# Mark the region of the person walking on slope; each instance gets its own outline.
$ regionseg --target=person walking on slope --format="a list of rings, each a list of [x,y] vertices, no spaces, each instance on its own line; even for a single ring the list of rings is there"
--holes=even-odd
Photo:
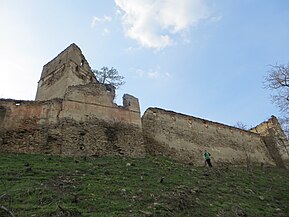
[[[208,167],[212,167],[211,160],[211,155],[209,152],[208,153],[206,149],[204,154],[205,162],[210,166]]]

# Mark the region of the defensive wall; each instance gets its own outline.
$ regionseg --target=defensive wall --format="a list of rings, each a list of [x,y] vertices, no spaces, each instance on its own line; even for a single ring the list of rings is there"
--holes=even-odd
[[[204,150],[208,150],[213,155],[213,161],[215,165],[233,165],[262,164],[275,165],[260,135],[255,133],[218,123],[178,113],[157,108],[148,108],[142,117],[143,131],[144,137],[146,141],[146,152],[153,155],[162,155],[164,154],[180,161],[200,166],[204,164],[203,156]]]
[[[67,155],[93,155],[97,156],[110,155],[114,155],[143,156],[145,153],[140,122],[135,116],[140,115],[132,112],[129,109],[116,106],[112,107],[104,107],[100,105],[90,103],[88,104],[72,101],[57,99],[46,101],[19,101],[0,99],[0,143],[1,151],[6,152],[37,153],[41,153]],[[109,119],[109,113],[113,118]]]
[[[278,120],[275,116],[273,116],[267,121],[266,121],[251,129],[251,131],[257,133],[261,136],[273,159],[276,163],[277,166],[281,167],[285,167],[289,169],[289,145],[288,140]]]
[[[179,161],[199,166],[204,165],[203,154],[204,150],[208,150],[212,154],[214,165],[236,165],[263,164],[289,168],[289,146],[288,141],[277,119],[273,117],[267,121],[248,131],[198,118],[158,108],[148,108],[141,119],[139,99],[126,93],[123,97],[123,105],[114,104],[115,92],[115,87],[99,83],[95,77],[87,61],[81,51],[76,45],[72,44],[51,61],[44,66],[38,85],[35,101],[30,101],[6,99],[0,99],[0,152],[37,153],[78,156],[87,155],[101,156],[108,155],[123,155],[135,157],[141,157],[147,154],[167,156]]]
[[[55,58],[44,66],[38,86],[36,97],[36,101],[28,101],[5,99],[0,99],[0,150],[8,152],[41,153],[68,155],[94,155],[98,156],[107,155],[115,155],[144,156],[145,152],[142,134],[139,102],[137,98],[128,94],[123,95],[123,105],[120,106],[114,103],[115,93],[115,88],[110,85],[100,84],[96,79],[91,70],[80,49],[74,44],[72,44]]]

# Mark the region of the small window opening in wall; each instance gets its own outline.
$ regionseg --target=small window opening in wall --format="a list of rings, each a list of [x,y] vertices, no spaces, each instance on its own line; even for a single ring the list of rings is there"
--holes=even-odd
[[[112,88],[108,86],[106,86],[106,92],[112,92]]]
[[[84,60],[81,60],[81,62],[80,66],[83,67],[84,64]]]

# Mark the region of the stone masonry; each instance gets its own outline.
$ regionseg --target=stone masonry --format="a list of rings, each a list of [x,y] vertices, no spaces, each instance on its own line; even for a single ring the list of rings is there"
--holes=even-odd
[[[142,118],[143,131],[146,142],[146,150],[149,154],[156,155],[165,155],[183,162],[199,166],[204,166],[203,154],[206,149],[213,155],[213,164],[218,165],[238,165],[259,164],[275,165],[260,135],[255,133],[243,130],[237,128],[182,114],[157,108],[148,108]]]
[[[264,122],[252,129],[250,130],[255,133],[259,134],[267,147],[271,156],[279,167],[284,167],[288,169],[289,169],[289,144],[286,136],[283,130],[282,129],[280,124],[275,116],[272,116],[269,120]]]
[[[38,83],[38,87],[36,97],[37,101],[43,100],[47,100],[57,98],[64,98],[67,88],[71,86],[78,85],[83,85],[88,84],[93,82],[97,82],[95,77],[91,71],[91,69],[87,61],[78,46],[72,43],[70,46],[63,51],[56,57],[51,61],[44,66],[42,72],[41,77]]]
[[[141,119],[139,99],[126,93],[123,97],[123,106],[114,103],[115,90],[113,86],[99,83],[95,77],[86,59],[77,45],[72,44],[44,66],[38,85],[35,101],[30,101],[6,99],[0,99],[0,152],[33,153],[40,153],[60,155],[81,156],[91,155],[95,156],[118,155],[137,157],[142,157],[147,154],[167,156],[182,162],[200,166],[204,166],[203,151],[207,150],[212,154],[214,166],[229,165],[268,165],[289,168],[289,143],[278,121],[274,116],[267,121],[248,131],[198,118],[158,108],[148,108]]]
[[[24,101],[4,99],[0,99],[0,151],[11,152],[38,153],[44,153],[66,155],[94,155],[98,156],[109,155],[125,155],[137,157],[145,155],[144,141],[142,135],[140,111],[138,99],[133,96],[126,94],[123,97],[123,106],[119,106],[113,102],[115,97],[115,88],[110,85],[101,84],[97,81],[80,49],[74,44],[72,44],[55,58],[44,66],[38,86],[36,97],[36,101]]]

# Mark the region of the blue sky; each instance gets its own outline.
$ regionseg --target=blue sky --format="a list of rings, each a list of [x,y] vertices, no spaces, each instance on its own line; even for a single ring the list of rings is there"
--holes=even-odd
[[[253,127],[273,115],[278,115],[278,110],[270,101],[270,91],[263,89],[262,83],[271,63],[287,64],[289,60],[289,1],[285,0],[151,0],[90,0],[85,1],[75,0],[24,0],[0,0],[0,98],[8,98],[34,100],[37,85],[43,66],[73,42],[79,46],[93,69],[98,69],[103,66],[114,67],[125,77],[126,84],[117,91],[119,105],[124,92],[139,97],[142,113],[149,107],[158,107],[231,125],[239,121]]]

